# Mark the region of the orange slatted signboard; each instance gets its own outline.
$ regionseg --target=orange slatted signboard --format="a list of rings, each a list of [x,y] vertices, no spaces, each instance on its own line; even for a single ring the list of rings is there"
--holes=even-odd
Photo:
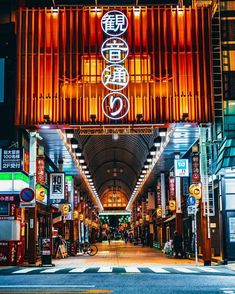
[[[138,122],[145,124],[158,124],[182,121],[186,119],[191,122],[213,122],[213,97],[211,63],[211,46],[210,42],[211,30],[211,12],[209,7],[184,8],[164,7],[157,6],[136,8],[130,7],[116,7],[116,23],[121,33],[113,37],[101,24],[103,16],[114,9],[106,7],[98,8],[86,7],[50,9],[31,9],[23,8],[19,10],[17,21],[17,34],[18,40],[17,56],[18,60],[17,81],[16,126],[36,126],[46,122],[60,127],[93,124],[113,124],[113,117],[104,113],[120,113],[121,118],[118,123],[128,124]],[[127,44],[126,59],[121,58],[113,64],[111,59],[107,60],[105,53],[101,54],[103,43],[113,49]],[[115,75],[119,74],[119,86],[109,84]],[[123,96],[129,108],[121,109]],[[125,15],[126,23],[120,23],[124,18],[120,15]],[[111,57],[117,59],[117,50]],[[103,99],[108,95],[108,99],[104,104]],[[107,41],[110,37],[117,40]],[[112,25],[111,21],[108,26]]]

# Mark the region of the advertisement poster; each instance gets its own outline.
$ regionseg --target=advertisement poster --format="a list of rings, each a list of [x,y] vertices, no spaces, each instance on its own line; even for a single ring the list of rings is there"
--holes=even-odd
[[[50,198],[50,203],[57,204],[59,204],[64,203],[65,199],[65,178],[64,173],[51,173],[50,176],[50,195],[49,200]]]
[[[21,148],[16,148],[8,149],[2,148],[0,155],[1,155],[0,164],[1,162],[0,170],[3,172],[13,172],[22,171],[23,153],[23,149]]]
[[[235,217],[230,217],[229,220],[229,234],[230,242],[234,243],[235,241]]]

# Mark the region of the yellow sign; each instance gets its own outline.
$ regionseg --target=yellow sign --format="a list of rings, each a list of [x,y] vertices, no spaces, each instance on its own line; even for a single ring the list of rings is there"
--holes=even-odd
[[[40,201],[44,201],[45,197],[45,189],[42,187],[38,188],[36,190],[36,200]]]
[[[74,219],[78,219],[78,211],[74,211],[73,213],[73,217]]]
[[[156,212],[158,217],[161,217],[162,215],[162,209],[161,208],[157,208]]]
[[[201,185],[199,184],[191,184],[189,188],[189,191],[190,195],[194,196],[197,200],[201,199]]]
[[[176,209],[176,204],[175,200],[169,200],[169,210],[171,211],[175,211]]]
[[[65,216],[66,215],[71,211],[71,209],[69,204],[64,204],[62,208],[62,212]]]

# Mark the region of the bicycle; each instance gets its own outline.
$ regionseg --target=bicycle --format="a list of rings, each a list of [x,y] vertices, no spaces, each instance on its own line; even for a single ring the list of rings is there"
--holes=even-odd
[[[98,251],[98,247],[96,245],[88,243],[79,243],[78,246],[78,252],[83,254],[83,255],[87,253],[88,255],[92,256],[96,255]]]

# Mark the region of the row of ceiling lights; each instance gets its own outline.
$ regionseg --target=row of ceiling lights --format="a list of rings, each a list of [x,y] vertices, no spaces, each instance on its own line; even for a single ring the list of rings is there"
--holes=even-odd
[[[153,168],[155,164],[159,158],[161,153],[163,149],[163,138],[166,138],[167,133],[167,129],[160,129],[159,132],[159,136],[155,138],[153,147],[150,150],[145,162],[138,180],[134,189],[132,193],[126,208],[126,209],[130,211],[131,205],[137,196],[143,185],[147,179]]]
[[[66,136],[67,140],[70,140],[71,148],[74,155],[75,153],[75,163],[78,163],[78,165],[80,172],[87,184],[90,190],[91,190],[97,201],[101,210],[103,210],[102,204],[101,203],[97,192],[89,171],[88,168],[87,164],[86,164],[84,156],[82,154],[82,150],[78,147],[78,143],[77,139],[74,138],[74,134],[72,130],[67,130],[66,132]]]

